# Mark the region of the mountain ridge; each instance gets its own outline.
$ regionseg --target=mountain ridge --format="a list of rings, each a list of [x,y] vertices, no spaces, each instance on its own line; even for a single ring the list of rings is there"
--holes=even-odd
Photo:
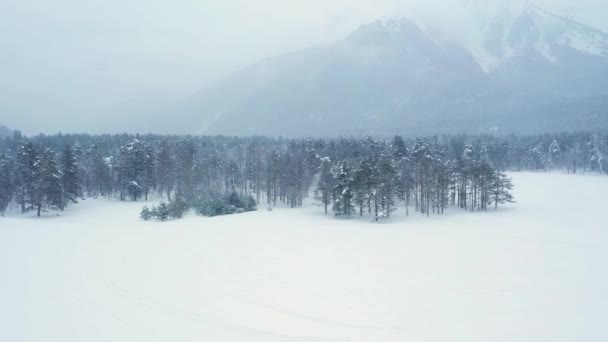
[[[506,45],[494,49],[504,52],[499,63],[487,70],[466,44],[441,43],[425,30],[406,18],[379,20],[362,26],[336,43],[305,49],[262,61],[234,74],[193,96],[176,111],[195,133],[240,135],[259,134],[278,136],[345,135],[387,135],[399,132],[412,135],[463,132],[540,132],[550,130],[567,130],[573,120],[556,115],[552,118],[556,103],[578,115],[583,128],[608,125],[605,107],[596,105],[608,94],[608,54],[594,54],[576,45],[586,37],[606,39],[590,42],[608,47],[608,35],[594,29],[584,31],[584,25],[533,6],[516,15],[510,14],[508,25],[484,33],[484,42],[499,42]],[[547,18],[530,18],[536,15],[546,15],[564,22],[564,26],[547,23]],[[567,40],[568,35],[579,37],[577,41]],[[519,118],[516,124],[509,117]],[[537,21],[530,25],[528,19]]]

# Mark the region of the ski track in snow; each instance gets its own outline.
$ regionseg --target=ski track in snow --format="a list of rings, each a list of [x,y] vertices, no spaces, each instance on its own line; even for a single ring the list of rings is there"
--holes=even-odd
[[[50,214],[42,219],[16,216],[0,219],[0,341],[249,341],[312,342],[481,341],[608,341],[604,320],[608,313],[608,301],[604,294],[608,281],[604,265],[608,257],[608,220],[604,217],[608,177],[534,173],[513,173],[517,203],[495,211],[468,213],[451,207],[445,216],[426,218],[416,214],[406,218],[402,208],[388,221],[376,224],[367,219],[338,220],[322,214],[322,208],[281,209],[215,218],[190,217],[166,223],[144,222],[137,218],[143,203],[88,199],[57,216]]]

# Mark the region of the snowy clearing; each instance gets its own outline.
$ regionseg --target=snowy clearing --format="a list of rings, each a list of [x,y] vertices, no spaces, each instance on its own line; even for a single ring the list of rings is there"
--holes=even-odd
[[[144,222],[137,218],[143,204],[89,199],[58,217],[0,219],[0,341],[10,341],[446,341],[607,341],[605,321],[608,316],[608,276],[605,265],[608,255],[608,221],[606,217],[608,177],[553,174],[514,173],[516,204],[488,213],[465,213],[452,207],[444,217],[403,217],[403,209],[390,221],[376,225],[368,220],[338,220],[322,215],[322,208],[284,209],[213,218],[191,217],[166,223]]]

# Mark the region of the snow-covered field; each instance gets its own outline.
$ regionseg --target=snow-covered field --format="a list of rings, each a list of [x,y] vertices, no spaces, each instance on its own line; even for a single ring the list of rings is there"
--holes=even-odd
[[[518,203],[494,212],[470,214],[452,208],[444,217],[398,217],[377,225],[366,220],[339,220],[323,216],[321,208],[281,209],[217,218],[192,217],[167,223],[141,222],[137,215],[143,204],[88,200],[57,217],[0,219],[0,341],[147,341],[567,341],[607,341],[608,291],[608,177],[518,173],[513,175]]]

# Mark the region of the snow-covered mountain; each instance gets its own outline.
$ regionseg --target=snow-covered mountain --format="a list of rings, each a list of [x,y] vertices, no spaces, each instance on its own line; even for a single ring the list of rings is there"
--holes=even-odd
[[[530,53],[538,54],[554,64],[566,61],[564,49],[574,51],[591,56],[608,57],[608,35],[602,32],[567,18],[555,14],[536,6],[530,6],[519,12],[507,7],[501,8],[488,22],[478,22],[481,41],[469,42],[468,47],[483,68],[488,71],[509,60]]]
[[[404,18],[381,20],[361,27],[343,39],[329,45],[311,48],[263,61],[237,73],[195,95],[177,110],[183,119],[184,130],[210,134],[255,134],[297,136],[320,135],[387,135],[397,133],[414,135],[448,132],[527,132],[608,128],[608,35],[570,19],[562,17],[535,6],[528,6],[521,9],[503,7],[489,15],[485,13],[480,20],[470,22],[469,30],[460,41],[446,40]]]

